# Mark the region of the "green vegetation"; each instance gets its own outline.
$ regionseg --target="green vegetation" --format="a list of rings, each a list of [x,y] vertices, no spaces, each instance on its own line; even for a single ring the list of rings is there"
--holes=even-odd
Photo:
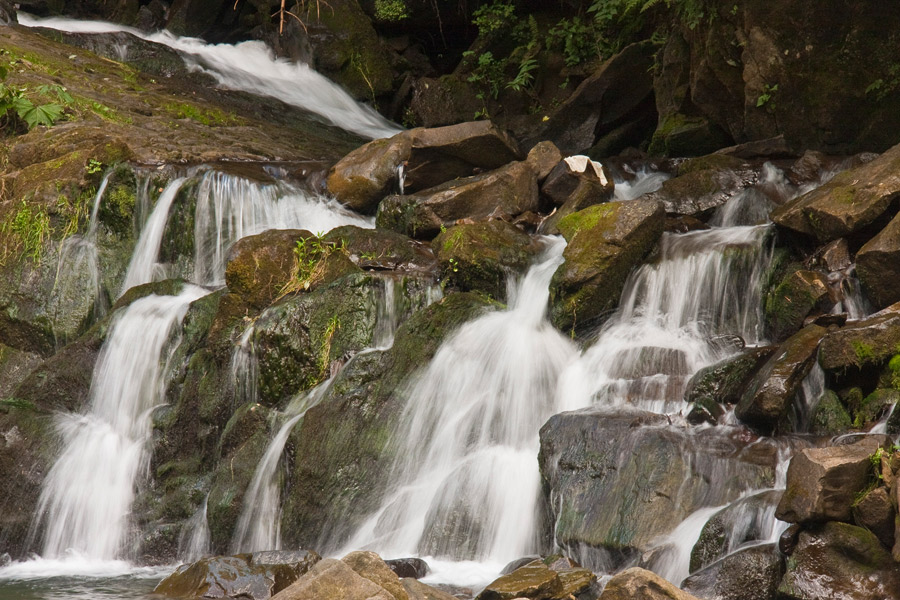
[[[376,19],[387,22],[397,22],[409,18],[409,14],[404,0],[375,0],[375,15]]]
[[[12,133],[20,133],[31,129],[39,125],[51,126],[62,117],[66,106],[72,103],[73,99],[61,85],[40,85],[31,93],[27,88],[8,85],[5,81],[8,74],[8,68],[0,65],[0,131]]]
[[[333,252],[342,252],[347,254],[346,246],[343,239],[340,244],[323,241],[320,235],[312,238],[300,238],[294,250],[296,260],[295,271],[291,279],[281,291],[279,296],[306,290],[323,275],[326,260]]]
[[[201,108],[195,105],[181,102],[171,102],[165,104],[162,108],[178,119],[189,119],[207,126],[220,126],[234,124],[238,122],[237,116],[227,114],[219,109],[211,108]]]
[[[22,200],[18,210],[6,218],[0,225],[0,234],[3,234],[3,246],[0,252],[0,263],[4,262],[12,255],[23,254],[29,257],[36,263],[41,260],[44,241],[49,238],[51,232],[50,217],[44,208],[31,208],[24,199]]]

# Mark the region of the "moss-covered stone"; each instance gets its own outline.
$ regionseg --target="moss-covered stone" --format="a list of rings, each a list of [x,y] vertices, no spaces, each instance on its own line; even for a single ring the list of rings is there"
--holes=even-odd
[[[810,416],[810,431],[817,435],[824,435],[833,436],[848,432],[853,425],[853,421],[848,411],[836,393],[827,389],[816,405]]]
[[[282,522],[282,534],[287,545],[331,547],[344,541],[378,505],[387,483],[387,474],[395,458],[392,440],[404,402],[400,387],[413,372],[427,364],[445,338],[458,327],[494,305],[474,293],[458,293],[415,313],[400,326],[391,350],[359,354],[348,363],[336,378],[323,401],[309,410],[289,439],[287,455],[291,457],[289,487],[285,494]]]
[[[835,372],[853,368],[885,365],[900,349],[900,306],[895,305],[867,318],[847,325],[839,330],[829,333],[823,338],[819,354],[819,363],[826,371]]]
[[[270,304],[287,285],[297,268],[297,257],[295,252],[298,239],[309,240],[314,238],[313,234],[304,230],[271,230],[260,234],[243,238],[237,241],[230,250],[225,272],[225,281],[230,291],[241,296],[246,303],[256,309],[261,310]]]
[[[627,276],[652,250],[662,233],[665,219],[662,206],[655,202],[631,201],[600,204],[572,214],[560,221],[559,228],[568,241],[564,254],[565,261],[554,274],[551,283],[551,323],[563,330],[584,331],[598,324],[602,316],[616,306]]]
[[[432,246],[440,264],[443,276],[451,285],[463,291],[479,291],[499,300],[506,299],[507,279],[524,270],[541,250],[541,243],[505,221],[489,221],[481,223],[458,225],[446,230],[433,240]]]
[[[826,275],[815,271],[800,270],[787,274],[778,285],[767,294],[765,302],[765,310],[766,322],[775,341],[784,340],[801,328],[807,315],[815,309],[826,310],[829,306],[829,289]]]
[[[434,272],[436,268],[436,260],[433,252],[428,245],[396,232],[383,229],[366,229],[349,225],[333,229],[321,238],[325,242],[332,243],[342,247],[354,263],[361,268],[367,270],[417,271],[428,273]]]

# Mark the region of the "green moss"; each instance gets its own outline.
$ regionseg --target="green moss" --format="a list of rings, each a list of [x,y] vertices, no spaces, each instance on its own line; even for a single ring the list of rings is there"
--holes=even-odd
[[[614,221],[618,212],[619,205],[615,203],[602,203],[568,215],[559,221],[558,228],[568,242],[579,232],[592,229],[602,223],[605,225]]]
[[[207,126],[221,126],[238,124],[241,121],[235,115],[226,113],[216,108],[202,108],[192,104],[177,102],[170,102],[163,105],[163,109],[176,118],[181,119],[189,119]]]
[[[856,191],[854,187],[848,186],[837,186],[831,192],[831,197],[836,201],[843,204],[848,204],[852,205],[855,201],[855,195]]]
[[[44,242],[49,239],[52,231],[49,215],[43,207],[32,207],[27,201],[23,199],[18,209],[7,217],[0,225],[0,231],[3,235],[2,246],[0,250],[0,263],[23,256],[29,257],[34,263],[39,263],[42,257]]]
[[[873,346],[860,340],[852,340],[851,344],[857,359],[857,364],[861,365],[874,360],[875,356]]]

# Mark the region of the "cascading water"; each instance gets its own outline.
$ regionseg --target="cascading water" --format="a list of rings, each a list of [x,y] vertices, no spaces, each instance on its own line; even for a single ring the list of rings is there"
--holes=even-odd
[[[84,414],[60,416],[57,427],[64,441],[62,453],[46,477],[37,512],[44,527],[43,558],[59,558],[74,553],[93,560],[108,561],[127,555],[128,519],[134,494],[134,482],[147,465],[146,443],[150,434],[150,410],[164,400],[166,360],[173,329],[180,323],[190,303],[206,294],[206,290],[189,285],[179,296],[151,296],[135,301],[115,322],[96,366],[92,383],[90,405]]]
[[[387,120],[372,109],[355,101],[337,85],[307,66],[275,58],[264,42],[250,41],[233,45],[223,44],[212,45],[195,38],[178,37],[166,31],[148,34],[139,30],[112,23],[55,18],[40,19],[19,12],[18,20],[21,25],[32,27],[44,27],[77,33],[102,33],[125,32],[147,41],[163,44],[181,53],[188,65],[212,75],[223,88],[239,90],[272,97],[316,114],[337,126],[365,137],[373,138],[386,137],[399,132],[400,128]]]
[[[408,388],[408,401],[397,437],[403,445],[394,472],[393,492],[346,546],[352,548],[372,548],[386,555],[431,554],[439,557],[471,558],[495,562],[507,561],[534,550],[540,545],[537,536],[539,476],[534,459],[538,448],[537,429],[551,415],[559,410],[553,401],[557,375],[576,354],[573,344],[544,321],[550,277],[561,262],[562,241],[550,240],[547,254],[522,280],[508,311],[491,313],[466,324],[442,344],[427,370]]]

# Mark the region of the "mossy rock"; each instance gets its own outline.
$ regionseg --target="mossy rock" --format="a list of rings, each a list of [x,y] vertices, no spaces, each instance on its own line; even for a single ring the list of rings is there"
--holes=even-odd
[[[367,229],[351,225],[334,228],[322,237],[322,241],[343,247],[352,262],[364,270],[416,271],[430,273],[436,272],[436,260],[433,252],[429,246],[400,233],[384,229]]]
[[[444,278],[453,286],[463,291],[479,291],[499,300],[505,299],[508,278],[523,272],[541,250],[541,243],[505,221],[489,221],[482,223],[457,225],[440,234],[432,241],[432,246],[439,261]]]
[[[653,135],[647,152],[654,156],[680,157],[701,155],[732,144],[732,138],[718,126],[703,117],[673,113],[661,117],[660,121]]]
[[[900,307],[896,305],[865,319],[849,324],[838,330],[829,333],[823,338],[819,356],[819,364],[828,372],[837,373],[871,366],[880,367],[887,364],[890,359],[900,351]]]
[[[786,275],[778,285],[767,294],[765,302],[765,318],[774,341],[782,341],[797,331],[803,326],[805,318],[815,309],[826,311],[830,308],[829,288],[827,278],[824,274],[815,271],[797,270]]]
[[[261,310],[270,304],[287,285],[297,268],[297,258],[295,252],[298,240],[310,240],[316,236],[306,230],[270,230],[257,235],[244,237],[236,242],[229,252],[225,273],[225,282],[231,292],[240,295],[249,306]]]
[[[559,228],[568,243],[563,255],[566,261],[555,272],[551,281],[551,322],[562,331],[584,331],[599,324],[603,316],[616,306],[629,273],[647,257],[663,233],[665,217],[661,204],[639,200],[626,202],[611,202],[593,206],[565,217],[559,223]]]
[[[289,439],[286,455],[292,457],[289,469],[289,486],[284,497],[282,532],[285,544],[291,546],[331,548],[344,541],[378,506],[388,481],[388,474],[395,458],[396,448],[394,444],[397,424],[405,403],[401,390],[408,377],[428,363],[444,339],[464,323],[497,305],[474,293],[455,293],[415,313],[402,323],[391,349],[356,355],[337,376],[324,399],[308,411]]]
[[[833,390],[827,390],[816,405],[810,416],[810,429],[813,434],[832,436],[846,433],[852,428],[853,424],[851,417],[838,395]]]
[[[775,347],[764,347],[747,350],[734,357],[726,359],[715,364],[705,367],[692,376],[685,389],[685,402],[699,403],[704,406],[715,405],[732,405],[738,402],[742,393],[749,382],[767,360],[775,353]]]

